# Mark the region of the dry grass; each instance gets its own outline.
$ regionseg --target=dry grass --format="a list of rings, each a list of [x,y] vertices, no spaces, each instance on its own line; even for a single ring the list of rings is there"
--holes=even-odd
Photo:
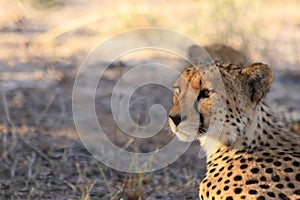
[[[0,198],[9,199],[101,199],[196,199],[198,185],[205,172],[204,160],[198,159],[198,144],[192,144],[191,148],[173,164],[156,172],[137,174],[123,173],[107,167],[93,159],[80,142],[73,123],[71,105],[71,93],[76,71],[86,54],[102,40],[129,29],[156,26],[173,29],[192,38],[200,44],[223,43],[243,52],[252,60],[269,63],[277,72],[277,79],[270,95],[270,99],[282,104],[289,99],[291,103],[287,106],[299,111],[299,95],[289,92],[299,90],[300,64],[299,52],[300,42],[300,2],[296,0],[288,0],[283,2],[278,0],[254,1],[231,0],[221,1],[190,1],[180,2],[160,1],[101,2],[94,0],[84,3],[79,0],[69,1],[65,4],[56,4],[52,7],[42,6],[34,1],[15,1],[1,0],[0,5],[0,72],[0,98],[0,181]],[[129,150],[152,150],[157,146],[164,144],[172,137],[163,130],[161,135],[147,141],[135,140],[128,143],[128,138],[124,137],[117,141],[120,135],[108,114],[102,121],[111,131],[113,139],[122,146],[127,144]],[[125,62],[130,65],[151,60],[146,51],[143,58],[133,55]],[[107,98],[98,96],[98,113],[104,112]],[[159,58],[162,62],[178,64],[173,58]],[[152,91],[156,99],[161,99],[161,94],[159,90]],[[141,113],[139,109],[146,105],[137,104],[137,111]],[[110,86],[116,79],[105,82]],[[119,73],[112,68],[111,74]]]

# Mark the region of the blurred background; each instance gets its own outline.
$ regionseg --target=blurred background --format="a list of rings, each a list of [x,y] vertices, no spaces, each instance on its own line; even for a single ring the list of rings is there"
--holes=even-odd
[[[94,160],[82,145],[75,129],[72,116],[71,101],[72,89],[77,70],[87,54],[101,42],[115,35],[132,29],[150,27],[161,27],[170,29],[187,36],[203,47],[211,47],[215,44],[228,46],[246,57],[248,64],[252,62],[263,62],[271,66],[275,72],[275,82],[267,99],[283,112],[299,113],[300,107],[300,0],[223,0],[202,1],[190,0],[177,2],[152,0],[138,1],[28,0],[0,0],[0,117],[0,199],[183,199],[197,199],[197,188],[205,171],[205,159],[198,159],[199,144],[195,143],[182,157],[166,168],[152,173],[134,174],[123,173],[109,168]],[[119,137],[121,133],[112,121],[108,107],[110,94],[96,96],[96,109],[101,120],[107,128],[111,140],[118,138],[115,143],[131,151],[152,151],[167,143],[173,137],[166,126],[160,135],[146,141],[139,141],[126,136]],[[104,84],[112,88],[120,74],[120,69],[155,60],[165,64],[182,65],[182,60],[169,55],[161,54],[156,55],[143,53],[121,58],[122,63],[113,63],[108,70]],[[145,88],[139,92],[144,93],[155,92],[151,101],[170,107],[171,93],[167,93],[161,88]],[[145,102],[139,102],[135,107],[133,118],[142,124],[145,107]],[[165,99],[161,100],[161,95],[165,93]],[[138,93],[133,97],[139,100]],[[98,65],[107,65],[104,61]]]

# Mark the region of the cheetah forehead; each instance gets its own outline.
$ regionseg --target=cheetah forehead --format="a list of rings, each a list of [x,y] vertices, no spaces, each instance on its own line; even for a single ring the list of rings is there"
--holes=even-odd
[[[181,78],[180,76],[178,83],[181,86],[183,86],[187,84],[190,84],[192,88],[196,89],[200,89],[202,87],[204,79],[203,72],[203,70],[199,67],[192,66],[187,68],[182,72]]]
[[[215,63],[208,64],[206,65],[202,64],[194,66],[190,66],[184,69],[182,73],[183,77],[187,79],[187,80],[191,80],[192,77],[196,75],[201,75],[202,77],[203,78],[208,77],[213,78],[220,73],[223,77],[227,75],[227,76],[231,76],[230,78],[234,76],[235,77],[243,75],[241,73],[241,72],[244,67],[237,65],[229,63],[216,61]]]
[[[184,69],[181,75],[185,79],[190,82],[200,83],[207,82],[212,82],[217,83],[221,81],[226,82],[230,85],[235,85],[239,82],[241,83],[245,82],[246,83],[255,81],[255,82],[259,83],[260,79],[262,85],[266,85],[270,86],[273,81],[273,74],[271,69],[267,65],[260,63],[255,63],[249,66],[244,67],[239,65],[234,64],[225,62],[215,61],[214,63],[206,64],[202,64],[194,66],[190,66]]]
[[[235,83],[231,81],[236,81],[237,78],[241,73],[242,68],[238,66],[233,64],[216,62],[217,63],[206,64],[208,65],[202,65],[204,64],[194,66],[190,66],[184,69],[181,74],[181,78],[179,79],[184,79],[184,81],[182,80],[177,82],[177,84],[181,85],[185,85],[187,82],[191,84],[191,86],[195,89],[199,89],[202,87],[210,88],[212,89],[217,87],[221,88],[220,83],[221,85],[224,81],[226,82],[230,81],[232,85],[233,84]],[[185,82],[185,84],[181,83],[181,82]]]

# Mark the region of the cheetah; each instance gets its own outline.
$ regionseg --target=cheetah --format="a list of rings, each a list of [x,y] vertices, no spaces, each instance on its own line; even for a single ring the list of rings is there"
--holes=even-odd
[[[264,98],[271,86],[274,76],[270,67],[261,63],[255,63],[245,67],[223,62],[215,61],[214,63],[188,67],[184,69],[174,86],[173,105],[169,112],[169,124],[172,131],[181,141],[190,141],[200,140],[201,149],[206,152],[207,160],[207,172],[199,187],[199,198],[216,200],[245,199],[254,199],[258,200],[271,199],[289,199],[293,200],[300,199],[300,137],[287,128],[286,124],[282,122],[266,103]],[[220,90],[219,83],[223,83],[225,91]],[[221,81],[217,81],[218,75]],[[222,129],[218,128],[221,123]]]

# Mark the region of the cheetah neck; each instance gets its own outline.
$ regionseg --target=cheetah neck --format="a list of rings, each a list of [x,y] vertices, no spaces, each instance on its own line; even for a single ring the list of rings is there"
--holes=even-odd
[[[251,149],[262,148],[266,148],[278,146],[278,141],[282,141],[285,143],[291,143],[290,139],[295,137],[295,135],[291,133],[284,123],[279,120],[278,114],[274,113],[272,109],[263,101],[258,104],[255,112],[256,116],[253,120],[249,122],[250,126],[246,126],[244,131],[241,137],[241,141],[235,145],[235,148],[241,148],[245,149],[246,148]]]
[[[217,138],[208,136],[206,137],[200,138],[201,147],[206,152],[208,157],[215,157],[216,154],[220,153],[242,151],[240,150],[252,151],[261,148],[271,148],[277,146],[283,146],[287,143],[291,143],[291,138],[297,137],[289,131],[282,122],[280,122],[276,116],[266,103],[260,102],[256,107],[255,112],[255,116],[251,120],[249,117],[239,133],[235,128],[230,131],[230,136],[228,136],[228,129],[225,124],[221,137]],[[297,141],[298,139],[294,139]]]

